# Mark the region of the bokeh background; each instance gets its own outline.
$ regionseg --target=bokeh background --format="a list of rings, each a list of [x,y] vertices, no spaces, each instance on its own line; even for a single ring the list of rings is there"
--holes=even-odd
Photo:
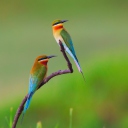
[[[73,40],[76,52],[78,57],[86,79],[86,84],[81,76],[71,58],[69,57],[73,65],[74,73],[59,76],[52,79],[45,85],[41,89],[37,91],[33,97],[30,107],[25,115],[22,125],[20,123],[21,118],[20,118],[16,128],[35,128],[38,121],[41,121],[43,128],[54,128],[58,123],[58,128],[69,128],[69,109],[73,107],[73,128],[128,128],[128,1],[126,0],[81,0],[77,1],[73,0],[66,0],[62,1],[58,0],[10,0],[0,0],[0,128],[8,128],[8,124],[6,120],[10,115],[10,108],[13,107],[13,117],[17,109],[22,100],[27,93],[28,89],[28,85],[29,73],[36,56],[43,54],[51,55],[52,54],[57,55],[57,57],[49,61],[49,66],[48,75],[51,73],[60,69],[67,69],[67,65],[53,37],[51,26],[52,21],[56,19],[67,19],[70,21],[64,24],[70,34]]]

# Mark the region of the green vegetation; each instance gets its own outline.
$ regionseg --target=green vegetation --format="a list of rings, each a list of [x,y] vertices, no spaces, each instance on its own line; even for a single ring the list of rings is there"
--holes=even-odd
[[[58,56],[49,62],[48,76],[51,73],[60,69],[67,69],[66,64],[52,35],[51,22],[55,19],[66,19],[70,20],[64,25],[71,35],[73,40],[76,52],[78,57],[86,79],[86,84],[78,71],[74,63],[69,56],[73,65],[74,73],[55,77],[34,94],[30,107],[24,117],[22,125],[20,123],[20,118],[16,128],[35,128],[38,121],[42,121],[42,128],[68,128],[70,123],[69,120],[69,109],[73,107],[72,128],[128,128],[128,104],[127,100],[128,94],[128,46],[127,42],[128,28],[128,7],[127,9],[128,2],[124,0],[112,0],[98,1],[90,0],[84,1],[86,0],[75,1],[71,0],[59,1],[60,0],[52,1],[49,0],[45,1],[41,0],[37,1],[31,0],[32,1],[26,0],[19,1],[15,0],[11,1],[7,0],[1,0],[0,5],[0,79],[0,128],[10,128],[10,120],[7,124],[5,117],[9,117],[9,108],[13,107],[12,115],[14,116],[17,109],[22,100],[27,93],[28,87],[29,72],[36,56],[43,54],[51,55],[53,54]]]
[[[37,126],[36,128],[42,128],[42,125],[40,121],[39,123],[38,121]]]
[[[8,123],[8,128],[12,128],[13,117],[13,113],[12,115],[13,108],[10,108],[10,117],[8,121],[8,117],[6,117],[7,125]]]

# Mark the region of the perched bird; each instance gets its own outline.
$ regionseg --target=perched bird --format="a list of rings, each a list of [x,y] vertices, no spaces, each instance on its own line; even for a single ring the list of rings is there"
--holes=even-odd
[[[35,60],[34,64],[30,72],[29,84],[29,88],[27,100],[25,106],[24,105],[23,115],[23,117],[26,111],[29,107],[30,106],[30,102],[32,98],[33,95],[38,88],[41,81],[46,77],[47,71],[48,69],[47,64],[50,58],[55,57],[54,55],[49,56],[44,55],[38,56]]]
[[[76,56],[76,55],[72,41],[72,40],[69,34],[65,29],[63,26],[63,23],[69,21],[67,20],[54,20],[52,23],[52,25],[53,35],[57,43],[58,43],[58,45],[60,40],[61,42],[64,47],[64,48],[68,54],[72,57],[79,71],[82,75],[84,79],[85,80],[82,70],[80,66],[80,64]]]

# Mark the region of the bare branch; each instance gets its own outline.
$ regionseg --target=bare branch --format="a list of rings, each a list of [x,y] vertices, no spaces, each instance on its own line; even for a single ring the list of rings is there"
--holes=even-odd
[[[60,70],[56,72],[53,73],[41,81],[41,82],[38,89],[48,82],[50,79],[56,76],[69,73],[73,73],[72,65],[69,60],[66,54],[63,46],[61,41],[59,41],[60,46],[60,50],[62,53],[67,63],[68,69],[66,70]],[[16,128],[16,125],[20,116],[22,112],[27,99],[27,94],[22,101],[18,109],[17,110],[16,114],[15,115],[13,123],[12,128]]]
[[[27,99],[27,94],[22,101],[18,109],[17,110],[16,115],[15,115],[13,123],[12,128],[16,128],[16,125],[21,114],[23,110],[24,106],[25,103]]]

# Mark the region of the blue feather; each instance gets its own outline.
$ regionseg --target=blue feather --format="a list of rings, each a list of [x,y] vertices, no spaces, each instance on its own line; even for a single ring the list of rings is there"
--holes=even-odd
[[[27,100],[25,105],[24,108],[22,117],[21,122],[22,123],[24,115],[25,114],[27,109],[29,108],[31,100],[32,100],[32,97],[34,93],[32,92],[29,94],[28,95]]]

